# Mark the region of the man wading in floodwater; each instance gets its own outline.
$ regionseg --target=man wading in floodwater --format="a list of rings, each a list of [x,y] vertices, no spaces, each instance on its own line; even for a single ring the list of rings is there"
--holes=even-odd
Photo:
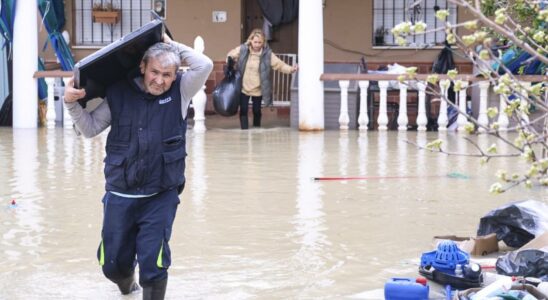
[[[128,294],[139,289],[134,276],[135,265],[139,264],[139,282],[143,289],[143,299],[164,299],[171,257],[168,243],[179,200],[178,195],[183,191],[185,180],[184,173],[186,152],[185,145],[187,124],[186,117],[191,98],[201,89],[213,67],[212,61],[207,57],[182,44],[176,43],[164,34],[164,43],[153,44],[145,53],[139,67],[124,80],[107,87],[105,100],[90,114],[75,101],[85,97],[85,90],[74,88],[72,78],[65,89],[64,100],[78,131],[86,137],[94,137],[111,125],[107,139],[105,165],[106,192],[103,198],[104,216],[101,241],[98,251],[99,262],[106,277],[117,284],[122,294]],[[178,72],[182,59],[188,63],[190,69],[183,74]]]

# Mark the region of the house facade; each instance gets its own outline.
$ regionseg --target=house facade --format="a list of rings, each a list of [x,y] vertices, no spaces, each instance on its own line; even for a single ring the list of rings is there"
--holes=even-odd
[[[311,67],[303,65],[313,55],[315,62],[331,64],[363,64],[365,60],[368,70],[375,70],[394,63],[406,66],[419,66],[419,73],[429,73],[433,63],[443,47],[444,31],[433,32],[410,40],[412,46],[402,47],[395,44],[389,29],[404,20],[427,22],[429,28],[442,26],[434,16],[437,9],[448,9],[451,13],[449,22],[458,23],[470,20],[471,16],[463,9],[455,7],[446,0],[425,0],[416,5],[414,0],[306,0],[301,0],[298,9],[298,17],[285,23],[271,27],[269,44],[275,53],[296,55],[302,73]],[[252,28],[263,28],[265,20],[260,3],[269,1],[243,0],[206,1],[202,0],[161,0],[162,15],[174,39],[191,46],[195,38],[200,35],[205,42],[205,53],[214,61],[215,67],[207,82],[205,91],[208,96],[206,111],[213,111],[210,93],[223,76],[222,69],[228,51],[243,42]],[[76,62],[103,46],[140,27],[151,19],[150,11],[157,5],[155,0],[65,0],[66,31],[70,37],[70,46]],[[93,15],[93,3],[111,3],[120,12],[116,22],[98,22]],[[472,73],[472,64],[457,54],[453,56],[460,73]],[[39,53],[47,62],[55,61],[54,52],[49,50]],[[39,34],[39,47],[47,40],[47,33],[42,30]],[[316,29],[323,33],[311,42],[309,38]],[[398,91],[391,91],[387,98],[396,100]],[[416,101],[416,95],[409,93],[409,101]],[[312,9],[310,5],[322,8],[318,10]],[[280,107],[279,110],[289,110],[289,107]],[[321,74],[313,74],[314,80]]]

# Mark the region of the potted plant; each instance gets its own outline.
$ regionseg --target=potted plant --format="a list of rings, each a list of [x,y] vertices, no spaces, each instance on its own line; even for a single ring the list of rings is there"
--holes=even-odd
[[[384,26],[381,26],[375,29],[375,44],[376,46],[385,45],[385,36],[388,32],[388,29],[385,29]]]
[[[99,23],[114,24],[118,23],[120,14],[120,10],[113,5],[112,1],[108,2],[98,1],[93,4],[92,12],[93,22]]]

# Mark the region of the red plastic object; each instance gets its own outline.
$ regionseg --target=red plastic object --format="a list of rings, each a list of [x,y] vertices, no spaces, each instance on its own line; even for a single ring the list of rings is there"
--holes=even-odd
[[[417,283],[421,284],[425,286],[427,285],[427,279],[423,277],[418,277],[417,279],[416,277],[416,281],[415,279],[416,283]]]

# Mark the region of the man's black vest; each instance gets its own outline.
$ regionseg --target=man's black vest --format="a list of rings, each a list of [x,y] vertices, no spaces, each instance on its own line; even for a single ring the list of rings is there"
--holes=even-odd
[[[111,129],[107,137],[105,165],[106,190],[133,195],[148,195],[176,188],[182,188],[185,180],[184,174],[186,153],[185,144],[185,138],[187,123],[182,117],[180,87],[181,75],[178,74],[170,89],[160,96],[154,96],[141,91],[132,79],[124,80],[109,87],[106,94],[111,113]]]

